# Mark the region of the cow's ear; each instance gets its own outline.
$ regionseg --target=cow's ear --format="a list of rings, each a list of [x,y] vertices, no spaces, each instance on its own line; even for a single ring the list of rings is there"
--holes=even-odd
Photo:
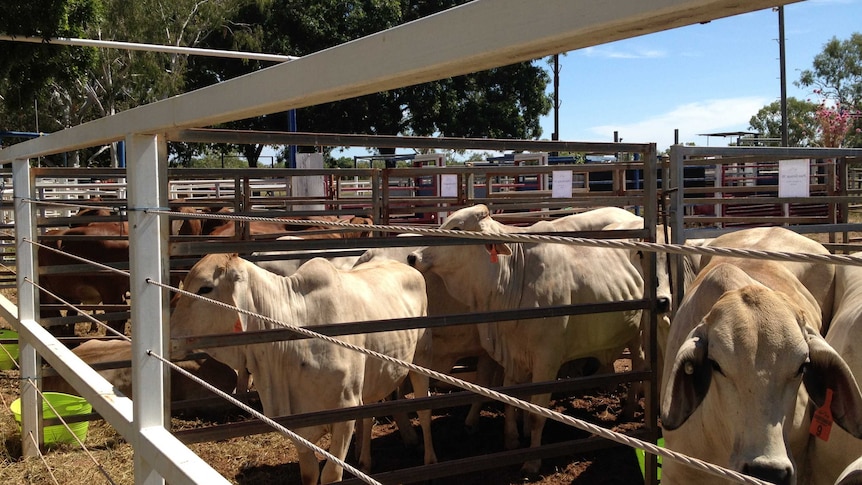
[[[854,462],[850,463],[844,470],[838,478],[834,485],[857,485],[862,484],[862,458],[857,458]]]
[[[810,397],[818,408],[824,405],[826,398],[826,389],[831,389],[833,394],[831,405],[831,410],[834,421],[845,430],[856,437],[862,439],[862,394],[849,367],[837,352],[813,329],[806,327],[809,350],[809,364],[803,375],[803,381]]]
[[[675,359],[669,381],[665,385],[661,406],[662,428],[672,430],[681,426],[686,421],[702,402],[710,385],[712,370],[707,357],[708,342],[705,321],[702,322],[692,330],[678,351]]]
[[[496,257],[499,255],[511,255],[512,253],[511,249],[508,244],[499,242],[491,244],[485,244],[485,248],[487,252],[491,255],[491,261],[496,264]]]

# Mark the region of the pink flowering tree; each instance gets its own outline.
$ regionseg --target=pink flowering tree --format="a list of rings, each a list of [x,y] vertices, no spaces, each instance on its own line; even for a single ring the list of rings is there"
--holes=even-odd
[[[858,110],[848,109],[839,104],[828,104],[826,97],[822,97],[820,103],[815,111],[815,117],[816,123],[814,127],[815,132],[811,138],[817,145],[824,147],[844,147],[849,135],[862,133],[858,121],[862,120],[862,114]],[[822,91],[816,89],[814,94],[823,95]]]
[[[823,46],[823,51],[814,57],[811,68],[801,71],[799,80],[795,84],[800,87],[812,89],[819,99],[828,100],[828,105],[820,106],[825,109],[819,115],[822,120],[822,127],[812,131],[812,135],[816,133],[817,137],[811,138],[811,143],[824,146],[831,145],[845,147],[862,147],[862,132],[855,130],[862,127],[862,119],[859,115],[862,110],[862,33],[857,32],[844,40],[834,37]]]

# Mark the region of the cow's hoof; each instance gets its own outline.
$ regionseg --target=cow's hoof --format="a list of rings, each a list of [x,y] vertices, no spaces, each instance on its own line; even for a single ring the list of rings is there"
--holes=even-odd
[[[540,460],[532,460],[524,463],[520,471],[520,475],[523,481],[528,482],[532,482],[536,481],[540,478],[539,476]]]

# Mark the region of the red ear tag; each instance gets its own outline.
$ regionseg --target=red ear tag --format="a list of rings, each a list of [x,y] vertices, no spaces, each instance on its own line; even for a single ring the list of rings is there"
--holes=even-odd
[[[498,263],[498,255],[496,247],[496,245],[492,245],[490,251],[490,262],[495,264]]]
[[[240,319],[238,318],[235,323],[233,331],[237,333],[243,332],[243,329],[242,324]]]
[[[825,441],[828,441],[833,421],[831,410],[831,404],[834,390],[827,388],[826,393],[826,397],[824,405],[816,410],[813,417],[809,431],[813,435]]]

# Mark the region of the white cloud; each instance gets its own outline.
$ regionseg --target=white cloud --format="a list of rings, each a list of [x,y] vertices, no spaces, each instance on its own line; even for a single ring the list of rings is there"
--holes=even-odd
[[[582,54],[588,57],[620,59],[649,59],[662,58],[667,56],[666,52],[662,50],[656,49],[636,48],[628,50],[621,50],[611,46],[600,46],[596,47],[588,47],[581,50]]]
[[[674,140],[674,129],[679,129],[679,143],[693,142],[702,146],[707,145],[707,138],[696,135],[704,133],[727,131],[747,131],[750,118],[765,105],[773,100],[767,98],[754,96],[707,100],[680,105],[665,113],[658,114],[642,120],[611,125],[594,126],[589,130],[605,139],[608,133],[618,131],[624,142],[656,142],[658,150],[662,151],[672,145]],[[708,142],[715,146],[725,146],[731,140],[713,139]]]

